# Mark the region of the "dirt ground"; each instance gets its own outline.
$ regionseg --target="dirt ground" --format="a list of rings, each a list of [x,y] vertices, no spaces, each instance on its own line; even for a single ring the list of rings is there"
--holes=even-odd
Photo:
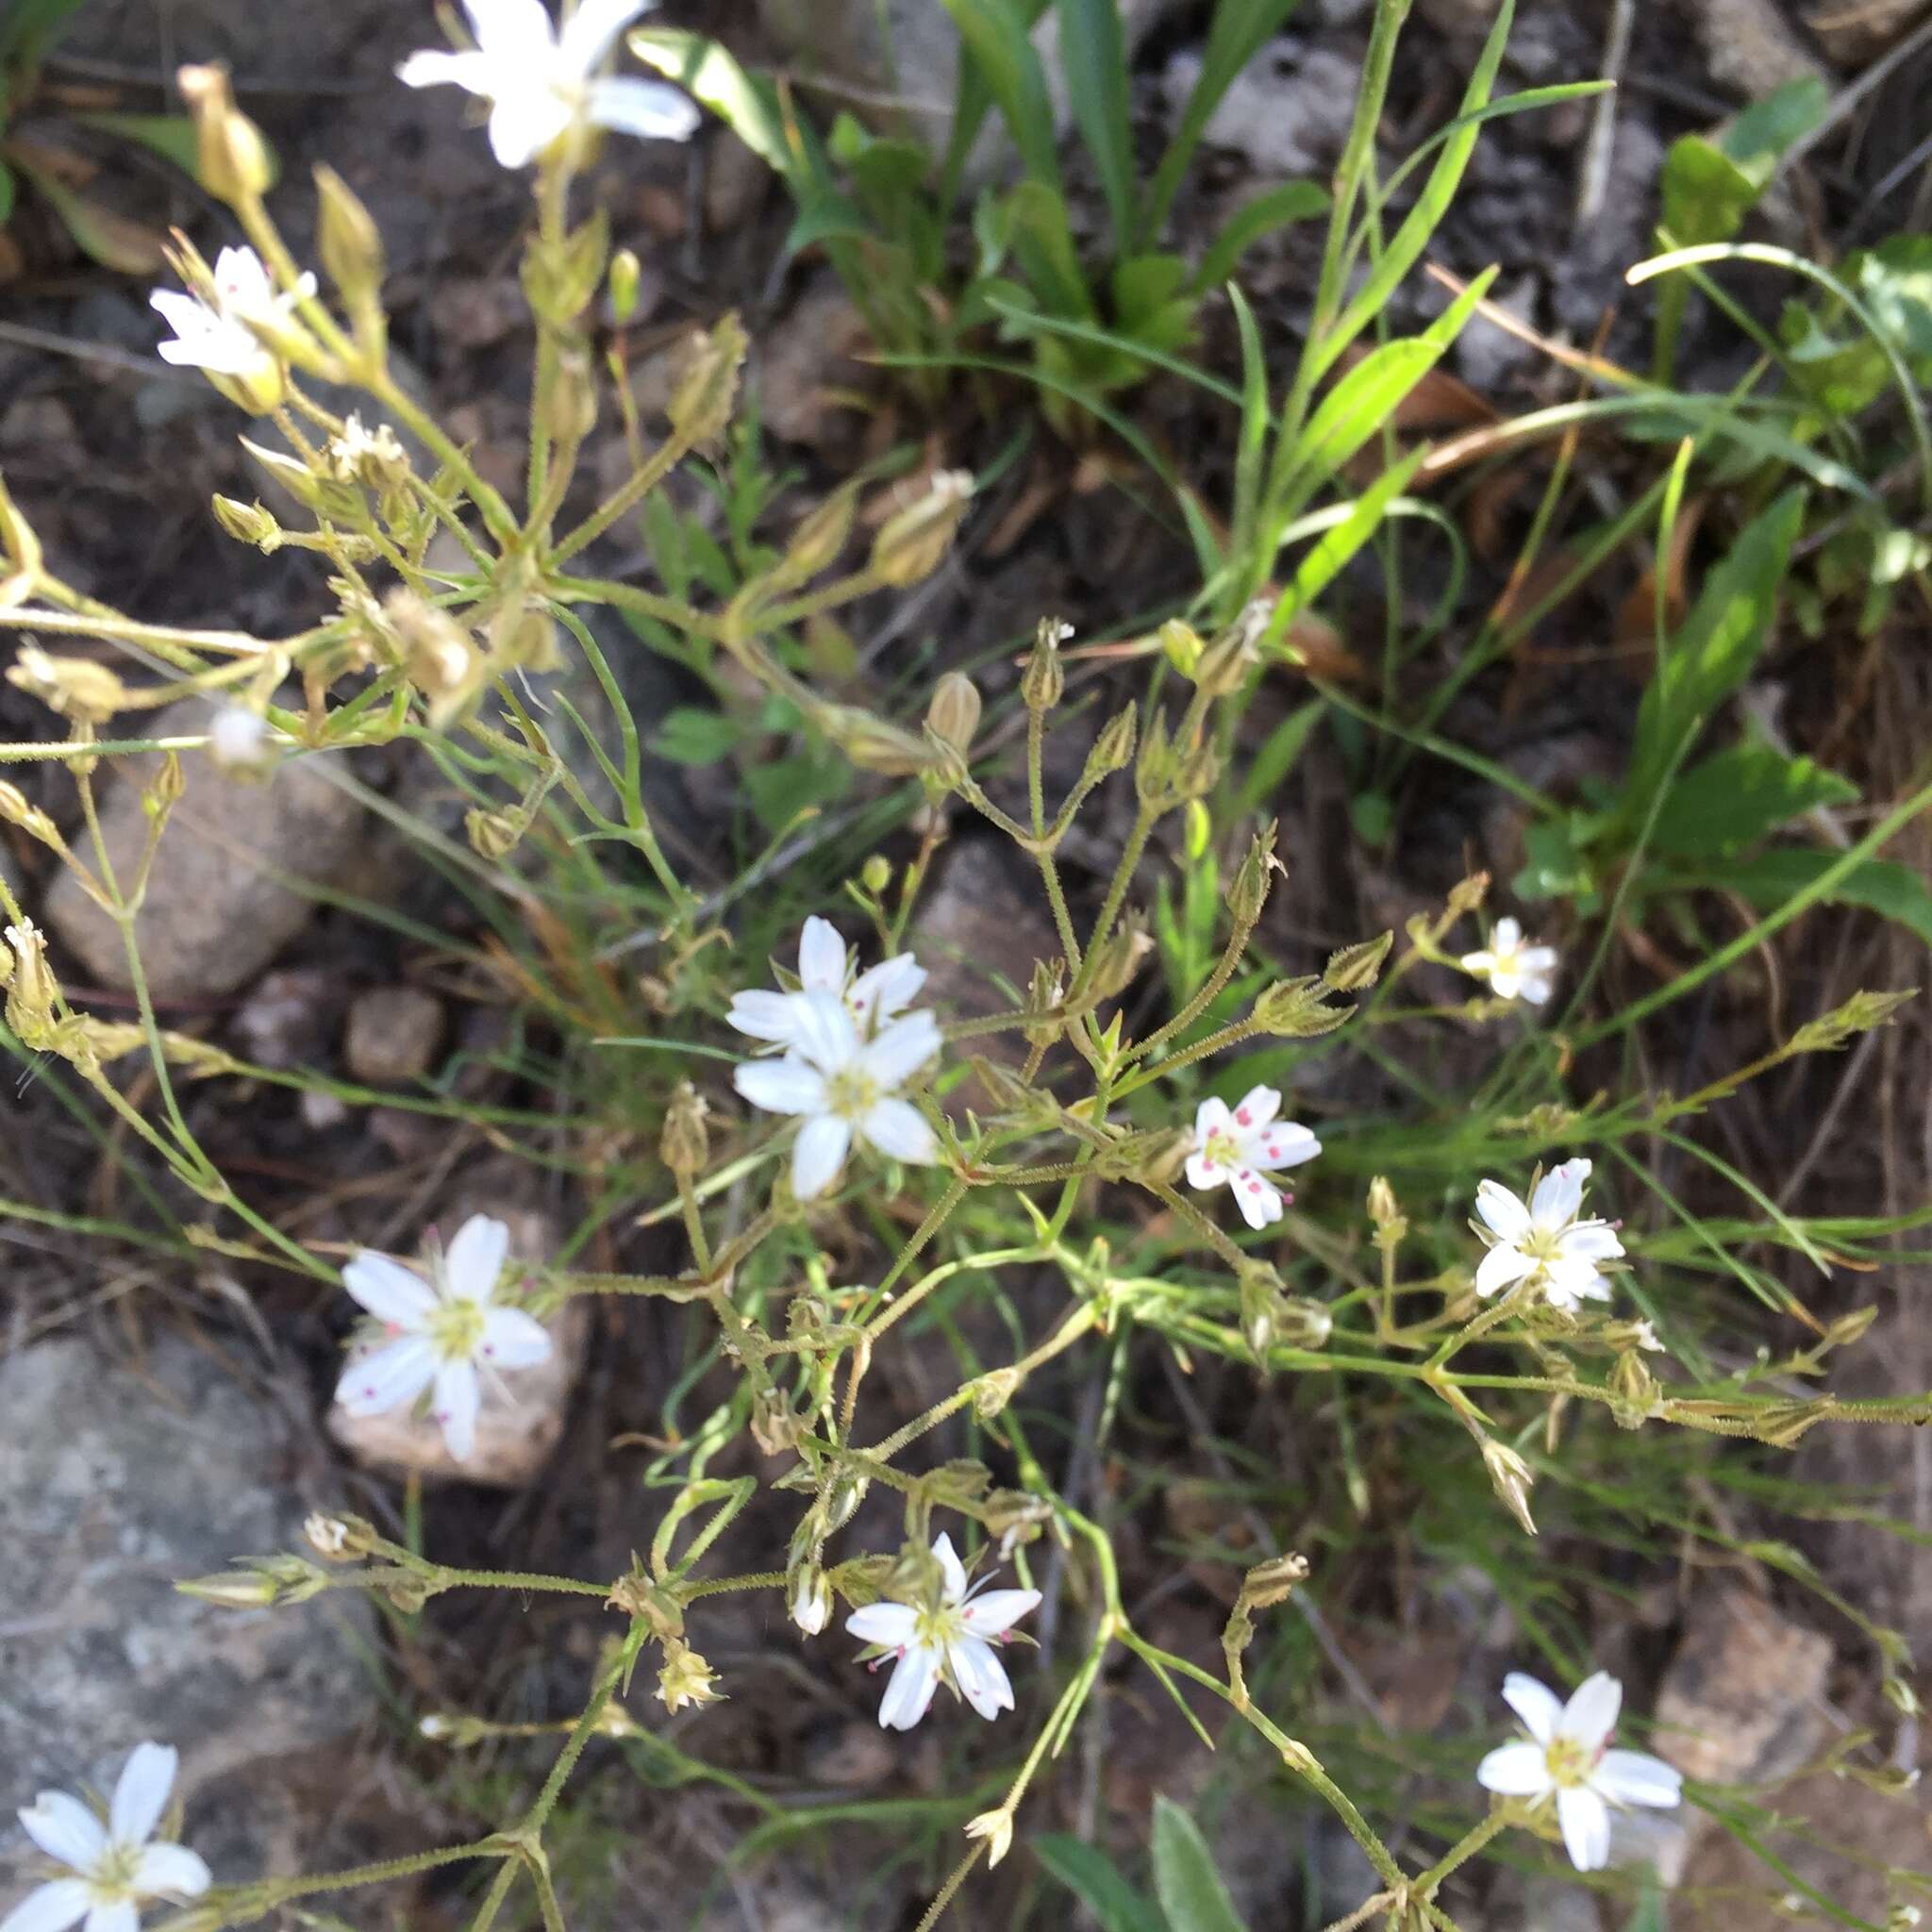
[[[263,8],[255,0],[95,0],[48,69],[53,97],[158,108],[175,61],[223,58],[283,159],[279,211],[299,252],[308,238],[308,164],[326,158],[371,207],[385,233],[396,347],[492,480],[515,481],[531,339],[515,281],[525,186],[497,168],[449,89],[412,95],[391,79],[398,58],[439,38],[430,6],[390,0]],[[297,553],[265,559],[215,530],[208,498],[257,493],[230,409],[199,380],[158,362],[145,284],[92,266],[30,206],[15,220],[0,293],[0,466],[68,579],[144,617],[277,633],[308,620],[321,566]],[[1641,361],[1647,310],[1621,275],[1649,247],[1656,172],[1668,141],[1727,112],[1766,61],[1806,58],[1839,90],[1857,85],[1890,42],[1811,29],[1796,5],[1760,48],[1770,7],[1661,0],[1637,8],[1601,213],[1577,219],[1580,110],[1496,124],[1431,258],[1457,277],[1501,263],[1500,295],[1536,328]],[[898,437],[932,437],[947,463],[979,467],[997,446],[965,411],[927,424],[883,396],[868,418],[823,393],[867,373],[837,358],[850,324],[812,261],[779,263],[783,200],[713,131],[689,149],[613,142],[595,189],[644,268],[645,304],[620,344],[644,394],[687,330],[739,308],[758,349],[766,425],[802,509],[818,485]],[[951,663],[979,662],[1051,611],[1103,641],[1190,591],[1191,558],[1175,527],[1045,441],[1005,475],[914,613],[861,608],[851,628],[908,700]],[[599,1787],[577,1829],[609,1849],[582,1924],[622,1925],[704,1895],[716,1927],[908,1926],[936,1858],[877,1867],[863,1912],[847,1911],[853,1840],[827,1836],[740,1867],[724,1862],[747,1825],[730,1797],[636,1746],[632,1783]],[[449,1180],[567,1225],[571,1203],[393,1109],[320,1111],[271,1087],[196,1091],[194,1124],[220,1164],[305,1238],[399,1244]],[[1922,1007],[1840,1058],[1810,1056],[1710,1117],[1714,1144],[1793,1213],[1902,1212],[1925,1201],[1932,1174],[1932,1024]],[[1521,862],[1522,821],[1495,793],[1445,763],[1411,764],[1385,846],[1353,840],[1341,753],[1320,736],[1277,801],[1290,872],[1269,938],[1300,956],[1403,922],[1477,863],[1507,878]],[[439,1492],[438,1531],[456,1545],[597,1577],[623,1570],[641,1510],[630,1465],[605,1445],[654,1424],[683,1346],[673,1309],[600,1312],[583,1385],[541,1495]],[[82,1241],[50,1231],[15,1240],[4,1301],[9,1353],[57,1327],[84,1332],[124,1360],[179,1330],[284,1407],[325,1391],[342,1309],[282,1281],[247,1282],[245,1321],[205,1276],[146,1270],[140,1300],[75,1290],[99,1265]],[[872,1724],[869,1682],[797,1667],[761,1599],[705,1648],[741,1687],[691,1748],[774,1795],[861,1805],[960,1774],[939,1735],[917,1735],[909,1767]],[[1621,764],[1644,672],[1618,630],[1635,567],[1558,607],[1511,662],[1472,682],[1441,732],[1558,794]],[[524,1097],[488,1058],[508,1024],[505,1005],[436,984],[422,949],[341,909],[323,909],[254,983],[164,1013],[268,1064],[340,1064],[348,1006],[367,988],[428,984],[489,1099]],[[1684,1092],[1857,989],[1923,983],[1924,950],[1874,917],[1811,915],[1647,1033],[1641,1076]],[[305,1860],[377,1857],[465,1827],[515,1775],[514,1756],[447,1759],[376,1712],[346,1744],[291,1754],[287,1788]],[[1929,640],[1901,628],[1784,643],[1761,678],[1790,739],[1889,802],[1922,770],[1932,708]],[[1932,1433],[1813,1432],[1794,1458],[1799,1475],[1853,1489],[1917,1530],[1920,1547],[1850,1521],[1800,1524],[1795,1535],[1835,1590],[1932,1651]],[[438,1607],[407,1644],[409,1702],[543,1718],[570,1708],[605,1629],[596,1615],[494,1598]],[[1761,218],[1793,245],[1831,250],[1909,223],[1924,173],[1898,170],[1925,136],[1932,62],[1924,49],[1860,99]],[[1766,1260],[1822,1319],[1875,1300],[1886,1342],[1838,1363],[1843,1393],[1932,1389],[1931,1270],[1905,1267],[1823,1282],[1792,1257]],[[24,1087],[0,1146],[4,1192],[80,1214],[112,1211],[110,1167],[43,1086]],[[1108,1699],[1108,1784],[1054,1797],[1058,1828],[1138,1818],[1192,1751],[1172,1710],[1127,1685]],[[1451,113],[1482,25],[1482,0],[1420,0],[1384,133],[1396,153]],[[1275,1842],[1273,1820],[1232,1809],[1221,1827],[1257,1925],[1313,1924],[1328,1839]],[[1311,110],[1360,56],[1361,8],[1307,0],[1274,77],[1306,114],[1306,170],[1330,166],[1336,131]],[[1574,377],[1492,329],[1459,358],[1441,429],[1574,394]],[[1597,72],[1607,11],[1590,0],[1524,4],[1507,80],[1523,88]],[[1217,495],[1227,425],[1196,391],[1158,379],[1134,399],[1136,422]],[[1491,491],[1462,608],[1472,623],[1499,594],[1543,476],[1529,463]],[[150,228],[178,223],[208,252],[225,236],[218,212],[175,176],[142,167],[105,173],[99,192]],[[393,840],[376,840],[351,889],[456,928],[466,909]],[[1175,1431],[1162,1501],[1115,1531],[1146,1584],[1209,1469]],[[1824,1700],[1840,1725],[1872,1720],[1869,1669],[1847,1632],[1744,1563],[1746,1581],[1836,1645]],[[287,1439],[292,1483],[395,1522],[394,1488],[346,1465],[310,1423]],[[1313,242],[1300,234],[1251,260],[1246,285],[1273,341],[1295,332],[1307,304]],[[1372,1672],[1374,1693],[1405,1716],[1428,1700],[1431,1657],[1467,1671],[1472,1642],[1448,1611],[1399,1639],[1415,1674]],[[1167,71],[1200,42],[1203,8],[1180,6],[1141,51],[1137,108],[1152,132],[1168,111]],[[723,877],[710,773],[658,773],[698,876]],[[1253,190],[1256,156],[1220,149],[1196,173],[1175,219],[1190,233]],[[1159,1641],[1211,1655],[1225,1574],[1174,1595],[1156,1617]],[[1616,946],[1605,998],[1630,999],[1683,966],[1668,934]],[[1688,387],[1732,380],[1744,354],[1720,317],[1697,317],[1681,373]],[[781,62],[747,0],[665,10]],[[998,929],[1003,858],[961,841],[961,902]],[[1789,1802],[1823,1825],[1864,1825],[1843,1782],[1813,1778]],[[1887,1810],[1882,1860],[1932,1862],[1922,1810]],[[1734,1888],[1763,1887],[1707,1848],[1691,1867],[1716,1924]],[[1812,1876],[1858,1913],[1883,1919],[1884,1887],[1844,1865]],[[408,1908],[412,1928],[459,1924],[458,1896],[432,1884]],[[991,1882],[966,1900],[958,1924],[1005,1925],[1014,1895]],[[1358,597],[1337,649],[1373,655],[1383,615]],[[357,776],[384,794],[408,785],[401,756],[357,755]],[[0,686],[0,737],[45,732],[33,702]],[[1663,1150],[1663,1184],[1702,1207],[1708,1177]],[[1224,374],[1235,364],[1232,319],[1217,307],[1202,352]],[[44,855],[22,841],[0,855],[33,902]],[[645,1230],[602,1265],[663,1266],[669,1248]],[[582,508],[624,458],[614,427],[592,454]],[[1306,694],[1285,678],[1256,706],[1257,738]],[[1293,1441],[1289,1420],[1257,1417],[1247,1438],[1271,1456]],[[1208,1376],[1192,1395],[1218,1415],[1248,1399]],[[1593,458],[1613,476],[1652,460],[1607,443]],[[1400,326],[1445,299],[1424,284],[1391,318]],[[1740,930],[1747,913],[1714,894],[1707,929]],[[1923,825],[1890,856],[1932,864]],[[1578,1091],[1621,1076],[1609,1061],[1577,1069]],[[641,576],[643,555],[616,546],[608,572]],[[916,1354],[893,1400],[922,1407]],[[1420,575],[1405,589],[1420,612],[1442,588]],[[675,674],[663,670],[644,701],[675,702]],[[1440,655],[1408,667],[1418,688],[1444,668]],[[1094,1392],[1069,1380],[1068,1416]]]

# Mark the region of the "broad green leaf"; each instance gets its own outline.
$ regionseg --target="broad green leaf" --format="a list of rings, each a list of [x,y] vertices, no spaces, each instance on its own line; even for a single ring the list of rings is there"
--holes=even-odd
[[[1811,75],[1784,83],[1762,99],[1746,108],[1714,137],[1717,145],[1761,192],[1788,150],[1820,125],[1831,107],[1831,91],[1823,79]]]
[[[735,749],[743,736],[737,723],[722,712],[691,707],[678,707],[668,713],[651,741],[652,749],[660,757],[681,765],[703,766],[719,762]]]
[[[1858,907],[1874,911],[1913,932],[1924,942],[1932,947],[1932,886],[1914,869],[1893,861],[1867,860],[1857,866],[1824,895],[1821,903]],[[1726,864],[1724,869],[1687,882],[1736,892],[1762,910],[1774,911],[1792,898],[1842,856],[1833,851],[1805,848],[1780,848]]]
[[[27,159],[22,142],[9,151],[13,168],[32,185],[84,253],[100,264],[122,274],[149,276],[165,264],[162,237],[157,232],[118,214],[72,189],[54,173]]]
[[[1295,455],[1293,475],[1301,479],[1326,477],[1345,464],[1385,424],[1455,339],[1493,278],[1493,270],[1477,278],[1423,335],[1386,343],[1371,351],[1342,375],[1323,399],[1308,421]]]
[[[1132,1887],[1110,1858],[1098,1848],[1068,1835],[1050,1834],[1030,1840],[1032,1850],[1049,1874],[1073,1891],[1105,1932],[1169,1932],[1159,1911]]]
[[[1172,1932],[1246,1932],[1215,1867],[1209,1848],[1191,1815],[1164,1796],[1156,1796],[1154,1812],[1153,1854],[1158,1897]]]
[[[977,66],[1019,151],[1029,180],[1058,192],[1059,181],[1055,118],[1044,75],[1016,0],[943,0],[960,33],[966,58]]]
[[[1246,250],[1266,235],[1286,225],[1321,216],[1330,208],[1332,199],[1324,190],[1310,182],[1285,182],[1248,200],[1227,220],[1204,255],[1191,285],[1203,293],[1226,282]]]
[[[4,225],[12,213],[17,195],[17,186],[15,175],[4,162],[0,162],[0,227]]]
[[[1136,175],[1132,143],[1127,56],[1118,0],[1056,0],[1060,64],[1073,110],[1108,206],[1117,255],[1124,257],[1134,248],[1134,195]]]
[[[1296,6],[1296,0],[1219,0],[1203,51],[1201,70],[1148,191],[1141,215],[1143,242],[1156,240],[1208,122],[1235,79],[1268,40],[1277,33]]]
[[[160,156],[193,179],[200,180],[198,139],[192,119],[186,115],[108,112],[78,112],[73,117],[78,124],[134,142]],[[273,149],[265,146],[270,186],[274,186],[280,174],[279,160]]]
[[[1761,188],[1714,143],[1698,135],[1686,135],[1672,144],[1660,176],[1661,225],[1674,242],[1688,244],[1729,240],[1736,233],[1761,192]]]
[[[1651,829],[1651,851],[1668,858],[1708,858],[1742,848],[1791,819],[1821,806],[1855,803],[1858,795],[1856,785],[1805,757],[1789,758],[1766,744],[1746,742],[1720,752],[1690,770],[1674,783]]]
[[[1068,224],[1065,202],[1056,189],[1038,179],[1021,182],[1008,196],[1011,251],[1034,302],[1049,312],[1091,322],[1096,316]]]
[[[1699,722],[1747,680],[1767,639],[1793,542],[1804,521],[1805,491],[1793,487],[1742,529],[1725,558],[1709,575],[1690,616],[1665,649],[1641,706],[1630,774],[1625,786],[1626,812],[1641,811]]]
[[[1474,119],[1489,102],[1513,22],[1514,0],[1503,1],[1460,104],[1457,129],[1446,142],[1416,203],[1373,265],[1341,315],[1307,350],[1315,375],[1330,368],[1358,333],[1383,309],[1392,292],[1417,260],[1453,201],[1480,133],[1481,120]]]

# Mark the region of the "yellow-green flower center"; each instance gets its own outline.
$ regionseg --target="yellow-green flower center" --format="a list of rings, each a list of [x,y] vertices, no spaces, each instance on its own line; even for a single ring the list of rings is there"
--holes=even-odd
[[[94,1905],[107,1905],[133,1902],[140,1896],[134,1887],[142,1847],[109,1841],[85,1877]]]
[[[919,1608],[914,1627],[914,1643],[921,1648],[940,1648],[958,1641],[970,1633],[959,1606],[950,1602]]]
[[[850,1121],[859,1121],[883,1097],[878,1084],[860,1065],[844,1068],[829,1075],[826,1084],[827,1108],[831,1113]]]
[[[1595,1762],[1595,1756],[1575,1740],[1558,1735],[1545,1746],[1545,1766],[1553,1782],[1560,1789],[1577,1788],[1587,1783]]]
[[[475,1301],[462,1298],[442,1301],[427,1320],[425,1331],[433,1347],[446,1361],[468,1360],[474,1357],[482,1341],[486,1322],[486,1311]]]
[[[1241,1164],[1239,1144],[1231,1133],[1224,1130],[1209,1131],[1206,1139],[1203,1151],[1208,1160],[1218,1165],[1233,1167]]]

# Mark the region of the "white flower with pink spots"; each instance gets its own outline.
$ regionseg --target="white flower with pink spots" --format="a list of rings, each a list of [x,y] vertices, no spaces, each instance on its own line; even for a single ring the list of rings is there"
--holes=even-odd
[[[1320,1141],[1306,1125],[1278,1119],[1282,1097],[1276,1090],[1257,1085],[1232,1108],[1218,1097],[1203,1100],[1196,1114],[1193,1150],[1186,1164],[1187,1179],[1198,1191],[1227,1185],[1248,1226],[1258,1229],[1281,1220],[1285,1195],[1268,1175],[1310,1160],[1322,1152]]]

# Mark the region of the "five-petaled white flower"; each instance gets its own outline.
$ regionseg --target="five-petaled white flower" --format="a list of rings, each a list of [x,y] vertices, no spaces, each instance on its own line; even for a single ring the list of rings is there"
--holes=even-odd
[[[1530,1735],[1491,1751],[1482,1760],[1476,1774],[1483,1787],[1502,1796],[1539,1799],[1554,1794],[1563,1841],[1575,1867],[1582,1872],[1601,1870],[1608,1860],[1611,1806],[1670,1808],[1680,1803],[1682,1777],[1673,1767],[1645,1753],[1607,1748],[1622,1706],[1622,1684],[1601,1670],[1586,1680],[1565,1703],[1539,1680],[1519,1672],[1507,1676],[1502,1693]]]
[[[137,1932],[142,1901],[158,1897],[192,1898],[206,1892],[213,1882],[208,1867],[197,1854],[176,1843],[150,1841],[168,1802],[179,1759],[175,1750],[151,1741],[136,1746],[117,1781],[105,1824],[88,1806],[66,1792],[43,1791],[17,1815],[39,1850],[75,1874],[42,1884],[0,1922],[0,1932],[63,1932],[86,1919],[86,1932]]]
[[[1193,1150],[1186,1163],[1186,1176],[1194,1189],[1205,1190],[1224,1184],[1231,1189],[1243,1218],[1256,1230],[1281,1219],[1285,1196],[1266,1174],[1304,1163],[1321,1154],[1321,1142],[1306,1125],[1277,1120],[1282,1097],[1276,1090],[1257,1085],[1232,1109],[1220,1098],[1204,1099],[1197,1111]]]
[[[199,368],[210,375],[260,383],[275,381],[279,360],[249,323],[272,326],[285,319],[296,302],[315,293],[315,276],[305,273],[293,293],[276,294],[266,268],[252,247],[223,247],[212,269],[212,300],[195,292],[158,289],[151,292],[150,303],[175,331],[175,339],[158,343],[158,354],[170,364]]]
[[[477,44],[472,50],[415,52],[397,69],[399,78],[413,88],[453,83],[490,102],[489,135],[496,160],[508,169],[526,166],[574,125],[586,124],[648,138],[688,140],[699,123],[697,108],[684,94],[662,81],[605,75],[598,72],[620,35],[654,0],[580,0],[558,32],[541,0],[463,0]]]
[[[348,1292],[384,1324],[391,1339],[352,1358],[337,1388],[337,1400],[351,1416],[381,1413],[413,1401],[433,1386],[431,1410],[452,1457],[461,1462],[473,1453],[481,1394],[479,1369],[521,1369],[540,1364],[552,1353],[549,1334],[531,1315],[496,1300],[510,1235],[504,1223],[477,1214],[461,1224],[445,1251],[429,1253],[430,1281],[389,1256],[358,1252],[342,1272]]]
[[[800,937],[797,991],[750,990],[735,995],[726,1018],[734,1028],[762,1041],[789,1047],[809,1034],[809,994],[824,994],[842,1001],[862,1037],[871,1037],[883,1024],[897,1018],[919,993],[927,976],[911,953],[901,953],[854,976],[854,962],[844,942],[831,923],[816,915],[807,918]]]
[[[1525,941],[1520,923],[1511,916],[1497,921],[1487,947],[1463,956],[1459,962],[1462,971],[1487,980],[1493,994],[1505,1000],[1521,998],[1540,1007],[1550,999],[1560,957],[1555,947]]]
[[[1559,1164],[1535,1185],[1528,1204],[1496,1182],[1485,1178],[1478,1186],[1475,1208],[1485,1226],[1475,1230],[1491,1246],[1475,1274],[1476,1292],[1486,1297],[1525,1281],[1541,1287],[1552,1305],[1574,1312],[1583,1299],[1609,1300],[1611,1288],[1598,1263],[1623,1256],[1624,1248],[1609,1222],[1578,1217],[1584,1188],[1592,1168],[1590,1159],[1578,1158]]]
[[[924,1717],[942,1679],[988,1721],[1015,1707],[1012,1687],[993,1645],[1041,1601],[1033,1590],[986,1590],[986,1578],[969,1589],[966,1574],[947,1535],[941,1532],[931,1547],[942,1577],[938,1600],[921,1607],[886,1601],[857,1609],[846,1621],[845,1629],[852,1635],[896,1660],[878,1714],[882,1727],[909,1731]]]

